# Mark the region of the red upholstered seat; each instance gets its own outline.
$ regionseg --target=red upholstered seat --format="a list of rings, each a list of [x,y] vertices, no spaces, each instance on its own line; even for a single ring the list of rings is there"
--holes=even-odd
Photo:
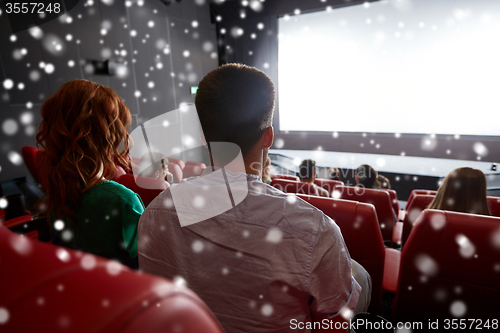
[[[41,179],[40,174],[40,169],[38,163],[38,154],[42,153],[44,151],[40,149],[35,147],[28,146],[24,146],[22,149],[22,154],[24,162],[28,169],[30,173],[34,179],[36,183],[40,183]]]
[[[283,179],[296,181],[300,181],[299,177],[298,176],[290,175],[277,174],[273,174],[269,177],[271,177],[271,180],[278,179]]]
[[[430,195],[435,196],[437,192],[438,191],[430,190],[418,189],[414,189],[410,194],[407,201],[406,208],[408,208],[408,207],[416,194],[425,195]],[[408,211],[407,209],[404,210]]]
[[[403,224],[402,243],[403,247],[410,234],[414,224],[420,215],[421,212],[427,208],[434,198],[434,195],[414,194],[411,201],[409,205],[406,206],[407,212],[404,219]]]
[[[30,240],[15,234],[0,225],[0,254],[1,260],[0,306],[8,313],[8,318],[0,324],[2,332],[155,332],[218,333],[224,331],[212,313],[194,293],[186,288],[178,286],[167,280],[131,270],[120,264],[92,255]]]
[[[397,195],[396,191],[391,189],[386,189],[390,196],[392,205],[394,210],[396,214],[398,214],[400,209]]]
[[[425,210],[417,220],[404,248],[402,254],[399,280],[393,310],[392,319],[396,321],[413,321],[457,318],[490,320],[498,318],[498,305],[500,301],[500,218],[437,210]]]
[[[181,167],[176,163],[170,162],[170,160],[169,159],[168,167],[169,171],[173,176],[173,181],[174,183],[178,183],[182,181],[183,177],[183,173]]]
[[[183,170],[183,178],[188,178],[192,177],[201,176],[201,175],[207,167],[204,163],[198,162],[188,161],[185,166]]]
[[[393,208],[389,193],[386,190],[370,189],[360,187],[338,186],[335,189],[334,197],[338,196],[341,199],[358,201],[375,205],[375,207],[382,234],[384,240],[392,241],[394,224],[396,223],[396,217]]]
[[[152,200],[162,192],[170,186],[165,180],[139,176],[135,176],[131,174],[127,174],[120,177],[117,181],[119,183],[136,193],[140,196],[146,208]]]
[[[313,184],[304,182],[288,180],[284,179],[275,179],[271,181],[271,185],[280,190],[286,193],[298,193],[312,195],[319,196],[319,193],[317,189]]]
[[[311,196],[298,194],[297,196],[302,199],[321,210],[328,216],[332,218],[340,228],[345,242],[351,256],[355,260],[365,268],[372,278],[372,289],[371,302],[368,311],[374,314],[379,313],[381,305],[382,295],[382,284],[384,268],[385,254],[383,241],[375,210],[373,205],[353,201]]]
[[[390,292],[395,293],[397,289],[397,285],[399,274],[400,265],[401,257],[401,251],[391,248],[385,248],[385,263],[383,277],[383,289]]]
[[[340,185],[344,185],[345,184],[341,181],[333,180],[328,179],[316,178],[314,182],[317,185],[328,191],[329,194],[331,195],[332,192],[336,186]]]
[[[168,158],[169,163],[174,163],[178,165],[180,167],[181,171],[183,170],[186,164],[183,160],[172,158]]]

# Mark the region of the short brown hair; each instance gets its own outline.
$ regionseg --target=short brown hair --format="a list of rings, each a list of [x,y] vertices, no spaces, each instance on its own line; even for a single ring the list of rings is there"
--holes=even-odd
[[[315,161],[310,159],[305,159],[307,160],[303,160],[299,167],[299,177],[301,181],[308,180],[313,178],[316,171],[316,163]]]
[[[271,79],[263,72],[255,68],[240,64],[226,64],[208,73],[199,84],[195,100],[196,107],[206,142],[230,142],[238,145],[244,156],[256,144],[265,129],[271,126],[275,102],[275,90]]]

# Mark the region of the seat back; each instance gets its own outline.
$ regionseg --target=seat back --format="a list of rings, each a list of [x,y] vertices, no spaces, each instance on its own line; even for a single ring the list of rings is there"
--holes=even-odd
[[[1,307],[8,310],[8,320],[1,323],[2,332],[54,332],[62,330],[73,332],[175,332],[182,326],[182,332],[202,332],[219,333],[224,331],[211,312],[195,294],[186,288],[175,285],[170,281],[143,273],[139,274],[118,263],[92,255],[30,240],[15,234],[0,225],[0,252],[2,272],[0,285]]]
[[[173,176],[173,181],[174,183],[178,183],[182,181],[183,177],[183,173],[181,167],[176,163],[170,162],[170,160],[169,159],[168,167],[169,171]]]
[[[188,161],[185,166],[183,170],[183,178],[188,178],[192,177],[201,176],[201,175],[207,167],[204,163],[198,162]]]
[[[389,193],[392,205],[394,210],[396,214],[396,216],[399,212],[399,204],[397,194],[395,190],[389,189],[385,189],[385,191],[387,191]]]
[[[156,197],[170,186],[165,180],[139,176],[135,176],[131,174],[127,174],[120,177],[117,181],[119,183],[136,193],[140,196],[146,208]]]
[[[414,195],[418,194],[423,195],[431,195],[435,196],[437,192],[438,191],[430,190],[418,189],[414,189],[410,194],[407,201],[406,207],[408,207],[413,199]],[[404,210],[408,211],[407,209]]]
[[[181,171],[183,170],[186,164],[183,160],[172,158],[168,158],[168,162],[170,163],[174,163],[178,165],[180,167]]]
[[[40,171],[38,161],[38,154],[42,153],[44,151],[40,149],[35,147],[28,146],[24,146],[23,148],[22,146],[22,155],[24,162],[28,169],[30,173],[34,179],[36,183],[40,183],[41,179],[40,175]]]
[[[122,176],[128,173],[120,166],[115,164],[116,170],[114,177],[113,176],[112,180],[116,181]]]
[[[389,193],[385,190],[371,189],[367,189],[362,187],[336,186],[334,193],[334,197],[337,197],[341,199],[357,201],[371,204],[375,206],[376,211],[382,234],[384,240],[392,241],[393,228],[397,218],[395,215]]]
[[[478,215],[436,210],[425,210],[418,218],[403,250],[402,255],[399,280],[395,300],[392,319],[399,321],[413,321],[457,318],[490,320],[498,317],[498,306],[500,302],[500,218]]]
[[[336,186],[340,185],[344,185],[344,183],[342,181],[326,179],[318,178],[316,178],[314,182],[317,185],[328,191],[329,195],[330,193],[330,196]]]
[[[131,160],[132,174],[138,175],[139,174],[139,170],[141,159],[140,157],[131,157],[130,160]]]
[[[380,312],[383,291],[382,287],[385,257],[385,253],[383,241],[375,209],[373,205],[352,201],[312,196],[297,194],[297,196],[324,212],[328,216],[333,219],[340,228],[345,242],[351,256],[355,260],[365,268],[372,278],[372,290],[371,301],[368,312],[375,314]]]
[[[304,182],[288,180],[284,179],[273,179],[270,185],[286,193],[299,193],[303,194],[319,196],[319,193],[317,189],[313,184]]]
[[[488,195],[487,200],[491,215],[496,217],[500,217],[500,197],[495,197],[489,196]]]
[[[403,247],[408,238],[412,230],[413,226],[420,215],[422,211],[426,209],[435,197],[434,195],[415,194],[412,199],[411,203],[408,205],[406,207],[407,212],[403,221],[403,230],[402,232],[401,243]]]
[[[300,181],[299,177],[297,176],[292,175],[274,174],[270,174],[271,180],[278,179],[283,179],[296,181]]]

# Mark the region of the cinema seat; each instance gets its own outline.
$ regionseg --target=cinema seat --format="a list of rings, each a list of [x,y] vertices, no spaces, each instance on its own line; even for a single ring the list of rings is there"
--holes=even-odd
[[[329,195],[330,193],[330,196],[336,186],[340,185],[344,185],[345,184],[341,181],[333,180],[328,179],[316,178],[314,182],[317,185],[328,191]]]
[[[299,193],[303,194],[319,196],[319,193],[315,186],[312,184],[304,182],[288,180],[284,179],[275,179],[271,181],[271,186],[272,186],[286,193]]]
[[[337,197],[341,199],[350,200],[373,204],[375,207],[383,238],[384,240],[393,241],[393,230],[396,219],[389,193],[386,190],[370,189],[360,187],[340,186],[336,186],[334,193],[334,197]]]
[[[187,178],[201,176],[202,172],[203,173],[207,166],[203,163],[199,162],[188,161],[185,166],[183,170],[183,178]]]
[[[351,256],[355,260],[365,268],[372,278],[372,289],[371,302],[368,311],[373,314],[377,314],[380,312],[382,297],[382,285],[385,257],[384,245],[375,209],[373,205],[352,201],[312,196],[297,194],[297,197],[301,198],[322,211],[328,216],[332,218],[340,228],[345,242]]]
[[[500,197],[495,197],[489,196],[487,197],[489,209],[492,216],[500,217]]]
[[[22,156],[25,164],[36,183],[40,184],[40,172],[38,162],[38,155],[44,151],[40,149],[35,147],[28,146],[24,146],[23,148],[22,146]]]
[[[283,179],[296,181],[300,181],[299,177],[298,176],[290,175],[277,174],[273,174],[269,177],[271,177],[271,180],[278,179]]]
[[[402,244],[403,247],[412,230],[413,226],[420,215],[422,211],[426,209],[435,197],[434,195],[414,194],[411,201],[409,205],[406,206],[407,212],[404,219],[403,223]]]
[[[169,171],[173,176],[173,181],[174,183],[178,183],[182,181],[183,177],[183,173],[181,167],[176,163],[170,162],[170,160],[169,159],[168,167]]]
[[[177,286],[165,279],[131,270],[121,264],[92,255],[30,240],[15,234],[0,225],[0,255],[1,259],[0,307],[7,311],[7,321],[4,314],[0,328],[2,332],[150,332],[222,333],[223,329],[211,312],[194,293],[185,287]]]
[[[131,161],[132,173],[136,175],[140,174],[139,173],[139,168],[141,160],[141,158],[137,157],[130,157]]]
[[[385,191],[387,191],[389,193],[392,205],[394,210],[396,214],[396,217],[399,213],[399,209],[400,211],[399,204],[397,194],[395,190],[389,189],[385,189]]]
[[[168,158],[169,163],[174,163],[178,165],[180,167],[181,171],[183,170],[186,164],[185,163],[183,160],[172,158]]]
[[[152,200],[162,192],[169,187],[169,183],[164,180],[146,177],[139,176],[135,176],[131,174],[127,174],[120,177],[117,181],[119,183],[136,193],[140,196],[146,208]]]
[[[33,217],[29,212],[28,214],[18,217],[4,221],[0,224],[11,231],[24,236],[30,239],[37,240],[44,242],[51,242],[50,229],[46,219],[42,217]]]
[[[414,189],[410,194],[407,201],[406,208],[407,208],[413,199],[413,198],[416,194],[425,195],[430,195],[435,196],[437,192],[437,191],[432,190]],[[408,210],[406,209],[405,209],[406,211]]]
[[[500,304],[500,218],[437,210],[425,210],[418,218],[403,250],[398,286],[394,303],[392,320],[397,321],[425,321],[439,319],[478,319],[487,320],[498,319],[498,304]]]

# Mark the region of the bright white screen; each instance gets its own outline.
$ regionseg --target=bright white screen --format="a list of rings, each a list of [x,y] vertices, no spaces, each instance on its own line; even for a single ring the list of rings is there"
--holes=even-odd
[[[500,135],[500,0],[391,0],[281,18],[279,22],[279,111],[280,131],[316,131],[485,135]]]

